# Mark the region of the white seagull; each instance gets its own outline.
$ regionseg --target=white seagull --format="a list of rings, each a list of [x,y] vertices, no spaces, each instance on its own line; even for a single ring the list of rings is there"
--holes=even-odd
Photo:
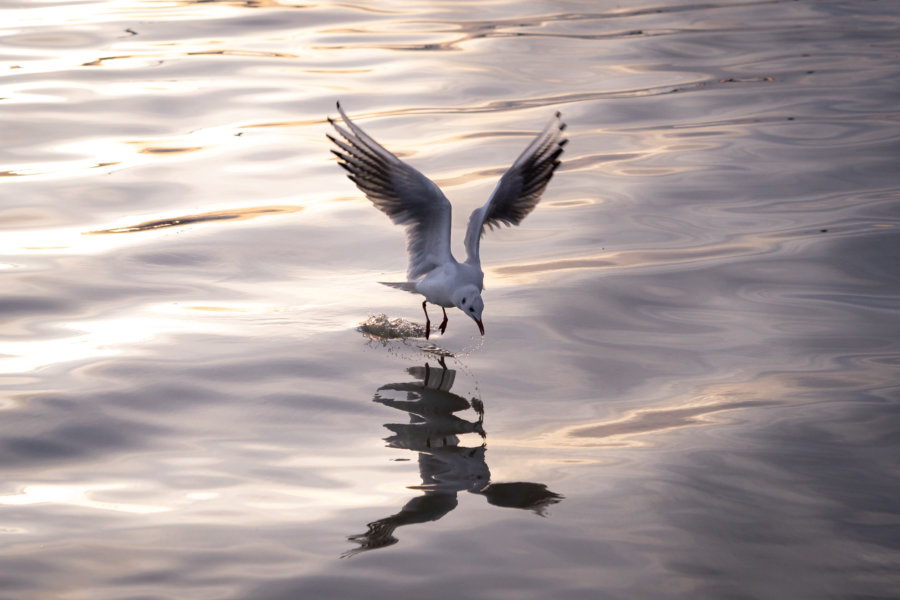
[[[435,183],[377,143],[348,117],[338,101],[337,108],[347,129],[328,119],[342,139],[326,135],[340,150],[331,149],[350,178],[375,206],[388,215],[394,223],[405,226],[409,259],[407,282],[380,282],[386,285],[425,296],[422,306],[426,317],[426,340],[429,336],[431,327],[426,306],[428,302],[442,306],[443,319],[438,329],[444,334],[448,320],[445,308],[455,306],[474,320],[483,336],[482,312],[484,305],[481,295],[484,275],[480,264],[479,246],[486,227],[517,225],[534,209],[560,161],[560,156],[567,141],[562,135],[565,128],[559,112],[502,176],[486,204],[471,213],[465,235],[466,261],[459,263],[450,251],[451,204]]]

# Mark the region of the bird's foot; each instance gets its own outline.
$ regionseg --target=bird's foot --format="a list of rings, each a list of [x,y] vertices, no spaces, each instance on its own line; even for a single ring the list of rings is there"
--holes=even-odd
[[[446,312],[446,311],[442,306],[443,314],[443,319],[439,326],[440,333],[443,335],[445,332],[448,322],[448,318]]]

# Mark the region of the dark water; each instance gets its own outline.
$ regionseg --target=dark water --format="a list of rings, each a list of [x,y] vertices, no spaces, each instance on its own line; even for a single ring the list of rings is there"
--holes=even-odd
[[[277,598],[793,598],[897,598],[900,587],[900,111],[900,4],[889,0],[685,3],[541,2],[292,4],[288,2],[14,2],[0,7],[0,134],[0,599]],[[373,314],[421,322],[419,301],[376,282],[403,278],[403,235],[341,176],[324,138],[337,98],[371,134],[441,184],[454,204],[454,239],[505,168],[557,109],[563,112],[571,142],[540,206],[519,228],[490,232],[484,241],[486,338],[456,310],[444,337],[379,340],[356,331]]]

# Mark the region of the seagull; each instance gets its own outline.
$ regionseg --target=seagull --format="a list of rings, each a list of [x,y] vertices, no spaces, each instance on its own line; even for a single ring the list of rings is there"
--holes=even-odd
[[[349,118],[338,101],[337,109],[345,127],[328,118],[339,137],[325,134],[339,149],[332,149],[348,176],[375,206],[389,216],[393,223],[405,226],[409,261],[406,282],[379,282],[385,285],[424,296],[422,307],[426,317],[425,338],[429,338],[431,326],[427,308],[428,302],[442,307],[443,320],[438,327],[441,333],[445,332],[448,320],[446,309],[455,306],[475,321],[483,337],[484,331],[482,316],[484,305],[481,295],[484,277],[479,256],[480,241],[487,227],[518,225],[535,207],[560,162],[559,158],[567,141],[563,136],[564,126],[559,111],[503,175],[486,203],[471,213],[465,236],[466,261],[457,262],[450,250],[451,204],[435,183],[377,143]]]

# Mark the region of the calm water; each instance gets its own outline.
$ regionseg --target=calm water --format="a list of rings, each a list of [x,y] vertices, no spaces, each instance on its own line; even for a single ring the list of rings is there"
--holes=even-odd
[[[900,574],[900,4],[892,0],[491,2],[81,1],[6,0],[0,9],[0,470],[0,599],[611,598],[897,598]],[[486,267],[486,338],[456,310],[435,353],[421,338],[374,340],[356,329],[373,314],[422,322],[417,298],[376,283],[404,276],[404,236],[341,175],[324,136],[337,99],[372,135],[441,184],[455,205],[454,237],[459,248],[468,212],[483,203],[500,174],[557,109],[564,113],[571,143],[543,201],[520,228],[490,232],[481,248]]]

